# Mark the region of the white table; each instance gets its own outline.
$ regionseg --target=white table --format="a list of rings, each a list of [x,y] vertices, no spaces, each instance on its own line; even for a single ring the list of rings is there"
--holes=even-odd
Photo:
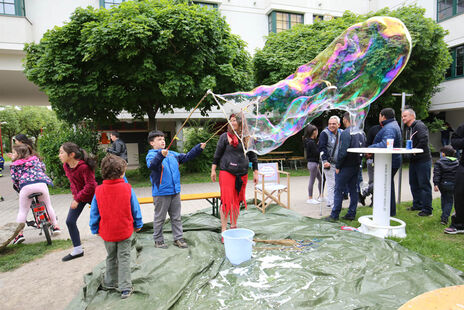
[[[364,233],[374,235],[383,238],[390,236],[403,238],[406,237],[405,226],[407,225],[402,221],[390,216],[391,189],[392,157],[393,154],[407,154],[422,153],[423,149],[415,149],[395,148],[391,149],[383,148],[350,148],[346,151],[353,153],[375,154],[374,159],[374,167],[373,216],[361,216],[358,220],[361,224],[360,231]],[[395,221],[401,225],[391,226],[389,221]]]

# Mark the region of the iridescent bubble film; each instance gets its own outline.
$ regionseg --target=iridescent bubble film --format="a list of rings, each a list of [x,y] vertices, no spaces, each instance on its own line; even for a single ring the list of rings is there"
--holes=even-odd
[[[398,19],[390,17],[373,17],[364,22],[353,25],[346,30],[312,61],[299,67],[294,74],[271,86],[260,86],[249,92],[240,92],[213,96],[227,116],[233,111],[242,118],[243,129],[238,134],[244,143],[247,151],[253,151],[261,156],[277,148],[289,137],[295,134],[324,112],[333,109],[350,111],[353,128],[353,133],[363,129],[364,121],[370,106],[388,87],[401,72],[407,63],[412,49],[410,35],[404,24]]]

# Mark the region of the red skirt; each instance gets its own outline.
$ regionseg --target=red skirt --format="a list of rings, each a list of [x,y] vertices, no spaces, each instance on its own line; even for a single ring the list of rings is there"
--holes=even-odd
[[[219,173],[219,182],[221,193],[221,210],[225,217],[228,218],[230,214],[230,222],[232,227],[236,226],[237,219],[240,211],[240,203],[244,203],[247,208],[245,196],[248,175],[243,175],[241,178],[243,183],[240,192],[238,193],[235,186],[236,180],[236,176],[226,171],[221,170]]]

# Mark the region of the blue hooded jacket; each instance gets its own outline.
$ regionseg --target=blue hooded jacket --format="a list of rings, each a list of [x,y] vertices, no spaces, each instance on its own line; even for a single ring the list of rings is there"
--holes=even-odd
[[[397,122],[394,118],[390,118],[382,122],[382,128],[377,134],[374,139],[373,144],[368,147],[372,148],[387,148],[387,139],[394,139],[394,143],[393,148],[401,148],[402,138],[401,130]],[[392,169],[398,169],[401,165],[402,160],[400,154],[392,154]]]
[[[180,193],[181,186],[180,183],[180,176],[179,165],[192,159],[199,155],[203,150],[198,143],[195,147],[190,150],[187,154],[174,152],[175,151],[169,151],[167,157],[162,156],[161,149],[151,149],[146,156],[147,167],[151,170],[150,176],[150,180],[152,184],[152,196],[161,196],[172,195]]]

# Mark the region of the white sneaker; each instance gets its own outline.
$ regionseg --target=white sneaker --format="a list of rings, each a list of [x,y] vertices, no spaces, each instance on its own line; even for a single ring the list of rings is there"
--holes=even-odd
[[[308,199],[306,202],[306,203],[311,204],[318,204],[321,203],[317,200],[313,199]]]
[[[317,200],[320,202],[322,202],[326,201],[325,197],[319,197]]]

